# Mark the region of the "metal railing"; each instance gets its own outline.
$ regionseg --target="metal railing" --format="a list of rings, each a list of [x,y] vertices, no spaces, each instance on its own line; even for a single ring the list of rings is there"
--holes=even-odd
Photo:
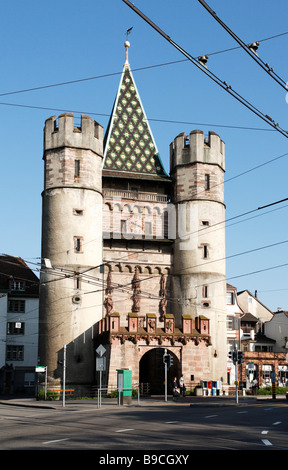
[[[101,409],[102,403],[102,394],[106,392],[106,397],[108,394],[110,389],[110,392],[117,392],[117,403],[120,407],[124,392],[130,392],[131,390],[131,395],[124,395],[133,398],[132,394],[135,389],[135,387],[131,387],[127,388],[120,387],[114,388],[116,387],[99,387],[97,390],[97,407]],[[139,386],[136,388],[137,392],[137,404],[140,405],[140,388]]]
[[[106,189],[107,188],[103,189],[103,193],[104,197],[108,198],[109,197],[119,197],[124,199],[144,201],[154,202],[167,203],[169,200],[169,196],[165,194],[161,194],[145,192],[136,191],[128,190],[120,190]]]

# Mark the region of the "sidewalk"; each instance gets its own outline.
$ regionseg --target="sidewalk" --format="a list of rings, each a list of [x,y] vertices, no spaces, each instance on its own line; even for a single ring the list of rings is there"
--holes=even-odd
[[[119,405],[116,399],[106,398],[102,398],[101,403],[101,407],[98,407],[98,399],[66,399],[64,404],[62,400],[37,400],[33,397],[0,397],[0,404],[4,405],[28,407],[48,409],[80,409],[88,406],[93,409],[99,409],[110,407],[116,408],[144,406],[188,406],[192,407],[197,406],[206,407],[229,406],[243,406],[259,404],[268,401],[274,403],[280,400],[288,404],[285,395],[278,395],[275,400],[270,396],[239,396],[237,405],[235,396],[220,396],[214,397],[188,396],[184,398],[181,397],[176,399],[169,395],[166,402],[164,396],[141,397],[139,403],[137,399],[133,399],[131,404],[127,405]]]

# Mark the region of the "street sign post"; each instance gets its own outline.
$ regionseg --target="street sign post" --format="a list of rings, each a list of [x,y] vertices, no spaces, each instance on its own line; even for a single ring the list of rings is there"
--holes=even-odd
[[[102,344],[100,344],[96,350],[96,352],[101,358],[103,355],[106,351],[106,350]]]
[[[96,360],[96,371],[99,371],[99,379],[100,384],[99,389],[100,396],[99,400],[100,400],[99,406],[101,406],[101,398],[102,378],[102,371],[106,370],[106,357],[103,357],[106,351],[105,347],[101,344],[100,344],[96,350],[96,353],[101,357],[97,357]]]
[[[106,369],[106,357],[97,357],[96,360],[96,371],[105,371]]]
[[[38,375],[38,373],[45,373],[45,391],[44,398],[46,401],[47,391],[47,367],[45,366],[37,366],[35,367],[35,371]],[[36,393],[37,399],[39,399],[39,395],[38,397],[39,391],[39,376],[37,376],[37,389]]]

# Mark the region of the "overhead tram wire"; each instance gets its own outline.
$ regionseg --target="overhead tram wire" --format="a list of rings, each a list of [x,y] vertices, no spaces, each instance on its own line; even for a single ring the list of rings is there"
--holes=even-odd
[[[51,84],[33,87],[25,89],[12,91],[8,92],[0,93],[0,97],[3,96],[18,94],[47,89],[55,87],[64,86],[103,78],[107,78],[118,75],[120,75],[124,72],[121,71],[117,72],[113,72],[100,75],[96,76],[88,77]],[[180,60],[171,61],[152,65],[150,65],[136,68],[132,68],[131,71],[134,72],[152,69],[169,65],[173,65],[185,62],[190,59],[182,59]],[[229,52],[240,48],[240,46],[233,47],[218,51],[208,53],[209,57],[213,55],[217,55],[223,53]],[[288,34],[288,31],[282,33],[276,34],[272,36],[258,40],[259,43],[286,35]]]
[[[57,267],[60,271],[60,272],[53,268],[49,271],[51,275],[56,275],[63,276],[59,279],[54,279],[50,281],[46,281],[46,283],[53,282],[69,278],[73,278],[78,275],[86,278],[86,282],[91,282],[93,280],[100,283],[103,281],[101,279],[94,276],[87,275],[86,273],[93,269],[98,268],[102,266],[109,265],[112,261],[112,263],[121,261],[124,257],[122,257],[112,260],[106,260],[102,263],[96,266],[91,267],[86,269],[82,272],[81,271],[77,272],[63,267]],[[276,201],[242,213],[211,225],[210,228],[220,225],[239,218],[259,211],[282,203],[288,200],[288,198],[284,198],[284,199]],[[192,235],[208,229],[202,228],[196,231],[188,232],[187,235]],[[48,274],[48,269],[44,271]],[[25,262],[29,263],[28,261]]]
[[[276,131],[272,129],[256,128],[257,127],[240,126],[220,124],[204,123],[191,122],[187,121],[182,121],[163,119],[148,118],[147,121],[151,121],[155,122],[175,124],[180,124],[200,126],[213,127],[233,129],[249,130],[254,131],[263,131],[267,132],[268,131],[272,132]],[[112,114],[90,112],[88,111],[83,111],[67,109],[46,107],[42,106],[28,105],[14,103],[0,102],[0,106],[7,106],[31,109],[60,112],[62,113],[69,112],[76,114],[84,114],[94,116],[110,117]]]
[[[223,89],[241,103],[247,108],[276,130],[287,138],[288,138],[288,132],[283,129],[268,115],[263,113],[254,106],[238,93],[229,85],[224,81],[223,81],[203,65],[202,65],[200,61],[194,58],[180,46],[171,39],[171,38],[136,7],[128,0],[121,0],[125,3],[165,39],[187,58],[198,68],[208,76]]]
[[[233,255],[223,258],[211,261],[205,262],[204,265],[223,260],[239,256],[258,251],[283,244],[288,242],[287,240],[276,243],[260,247],[243,252],[237,253]],[[103,285],[103,281],[100,279],[93,276],[86,276],[84,270],[84,276],[83,281],[91,285],[99,286],[99,289],[90,291],[84,294],[89,294],[106,290],[107,286],[106,282],[104,280],[105,288]],[[129,282],[125,284],[120,284],[116,282],[112,282],[111,290],[117,291],[121,291],[128,294],[130,293],[131,285],[134,283]],[[151,292],[141,291],[141,297],[146,298],[152,298],[158,300],[162,298],[158,295],[152,294]],[[258,208],[250,211],[242,215],[260,210],[277,204],[282,202],[288,199],[288,198],[278,201],[277,201]],[[286,266],[287,263],[276,266],[267,268],[246,274],[248,275],[257,273]],[[139,280],[139,282],[143,282],[148,279],[157,277],[160,275],[152,275]],[[123,258],[120,258],[116,260],[112,260],[104,262],[103,265],[112,263],[117,262]],[[72,274],[64,276],[68,278],[73,278],[72,271],[66,270]],[[227,280],[245,276],[245,274],[235,276],[232,278],[228,278]],[[180,270],[183,272],[192,267],[198,267],[196,266],[191,266]],[[232,219],[240,217],[241,215],[239,215],[232,218]],[[73,274],[75,275],[77,274],[81,276],[81,272]],[[57,281],[62,279],[55,279],[51,282]],[[211,281],[212,284],[220,281]],[[174,300],[167,297],[167,300]]]
[[[232,37],[258,65],[272,78],[283,88],[287,91],[286,82],[278,75],[274,71],[269,65],[269,64],[264,62],[253,50],[252,45],[247,45],[224,23],[204,0],[198,0],[201,4],[213,17]]]

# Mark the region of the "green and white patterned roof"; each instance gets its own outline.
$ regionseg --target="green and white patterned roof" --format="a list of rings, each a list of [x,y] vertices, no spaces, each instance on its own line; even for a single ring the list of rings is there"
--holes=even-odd
[[[107,130],[104,142],[104,147],[103,170],[110,170],[114,172],[129,173],[136,176],[142,174],[154,176],[167,177],[159,155],[136,85],[134,81],[128,60],[128,44],[126,41],[126,58],[113,110]]]

